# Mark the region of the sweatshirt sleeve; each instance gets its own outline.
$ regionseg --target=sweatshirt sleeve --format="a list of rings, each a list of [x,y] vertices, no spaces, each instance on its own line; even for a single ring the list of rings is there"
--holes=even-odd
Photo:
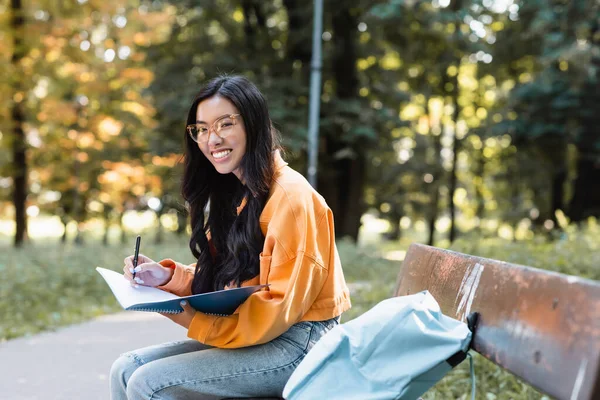
[[[270,285],[269,290],[256,293],[249,297],[238,309],[238,313],[228,316],[217,316],[196,312],[188,331],[188,337],[209,345],[222,348],[236,348],[265,343],[284,333],[292,324],[300,320],[312,304],[318,295],[327,277],[327,271],[313,259],[302,253],[280,266],[271,267],[268,281]]]
[[[319,223],[308,224],[306,232],[294,232],[289,223],[282,222],[288,231],[287,235],[296,238],[298,251],[294,252],[281,263],[275,261],[281,259],[281,253],[290,254],[279,242],[275,245],[272,256],[261,256],[261,275],[265,267],[269,271],[267,276],[268,290],[261,291],[252,295],[240,306],[235,314],[228,316],[208,315],[197,311],[188,329],[188,337],[209,345],[222,348],[236,348],[265,343],[284,333],[294,323],[299,322],[313,304],[323,287],[328,275],[328,266],[321,260],[329,260],[328,256],[334,245],[332,221],[325,214]],[[273,261],[273,265],[263,265],[263,261]]]
[[[191,287],[195,271],[195,264],[185,265],[170,259],[164,259],[158,263],[165,267],[174,269],[174,273],[170,281],[164,285],[156,287],[162,290],[175,294],[182,297],[192,295]]]

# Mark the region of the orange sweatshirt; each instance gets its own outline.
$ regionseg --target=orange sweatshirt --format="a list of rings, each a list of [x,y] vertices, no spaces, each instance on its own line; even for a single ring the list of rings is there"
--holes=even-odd
[[[268,342],[285,332],[290,326],[300,321],[322,321],[338,316],[351,307],[349,295],[335,243],[333,215],[323,198],[310,185],[302,175],[287,166],[277,151],[274,158],[276,173],[269,198],[260,217],[260,225],[265,238],[263,250],[260,255],[260,275],[241,285],[270,284],[268,288],[252,295],[231,316],[216,316],[197,312],[188,329],[188,337],[209,345],[222,348],[236,348]],[[172,279],[160,289],[182,296],[191,295],[191,284],[194,274],[194,265],[187,266],[166,258],[161,264],[175,269]]]

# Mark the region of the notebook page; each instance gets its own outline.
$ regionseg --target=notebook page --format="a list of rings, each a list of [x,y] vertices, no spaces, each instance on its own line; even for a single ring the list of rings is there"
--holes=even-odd
[[[118,301],[124,309],[133,305],[140,303],[144,303],[157,302],[180,298],[178,296],[159,289],[140,285],[136,288],[132,287],[127,279],[120,273],[100,267],[96,267],[96,270],[100,273],[107,283]]]

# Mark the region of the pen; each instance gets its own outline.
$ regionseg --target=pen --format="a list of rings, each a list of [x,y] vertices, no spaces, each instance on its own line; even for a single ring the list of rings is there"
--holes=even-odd
[[[134,253],[133,264],[133,279],[135,279],[136,271],[135,273],[135,268],[137,267],[139,252],[141,238],[142,237],[138,235],[136,239],[135,249]]]

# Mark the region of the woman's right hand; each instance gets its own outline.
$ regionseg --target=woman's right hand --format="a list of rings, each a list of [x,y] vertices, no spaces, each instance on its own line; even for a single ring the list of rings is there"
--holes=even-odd
[[[124,259],[124,277],[129,280],[132,285],[141,285],[153,287],[164,285],[169,282],[173,274],[174,270],[170,268],[165,267],[149,258],[139,253],[137,266],[135,269],[135,280],[133,277],[133,260],[134,256],[129,256]]]

